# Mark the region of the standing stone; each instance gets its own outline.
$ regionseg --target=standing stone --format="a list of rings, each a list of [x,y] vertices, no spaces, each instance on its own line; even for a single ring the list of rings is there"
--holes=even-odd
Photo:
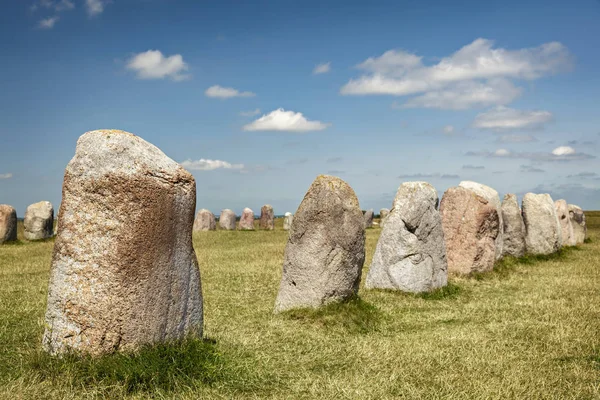
[[[566,200],[561,199],[554,202],[558,220],[560,225],[563,246],[574,246],[577,244],[574,235],[573,227],[571,221],[569,214],[569,209]]]
[[[462,187],[451,187],[444,194],[440,206],[440,211],[446,246],[446,252],[448,267],[448,271],[461,274],[468,274],[472,272],[485,272],[493,269],[495,258],[496,246],[495,242],[500,230],[500,224],[496,207],[485,198],[478,195],[473,191]]]
[[[502,212],[503,228],[503,255],[505,256],[522,257],[525,253],[526,249],[525,236],[525,226],[523,221],[522,214],[515,194],[506,194],[503,200],[501,208]]]
[[[206,209],[200,209],[197,214],[195,218],[193,227],[193,231],[212,231],[216,230],[216,226],[215,217],[213,213]]]
[[[261,208],[261,214],[259,224],[260,229],[267,230],[273,230],[274,228],[274,213],[273,208],[272,206],[267,204],[262,207]]]
[[[574,235],[576,245],[577,244],[583,244],[587,236],[587,227],[586,222],[585,215],[582,209],[576,205],[570,204],[569,203],[568,207]]]
[[[550,254],[558,251],[562,246],[562,233],[553,200],[549,194],[539,194],[527,193],[524,197],[522,203],[522,210],[523,218],[526,229],[526,252],[536,255]]]
[[[16,210],[12,206],[3,204],[0,207],[0,245],[6,242],[15,241],[17,240],[17,219]]]
[[[192,233],[196,196],[196,184],[193,176],[159,149],[133,134],[117,130],[99,130],[85,133],[78,140],[75,155],[65,170],[58,236],[55,243],[51,269],[43,343],[44,349],[53,354],[75,351],[96,355],[118,351],[133,350],[144,344],[182,339],[190,335],[201,337],[203,319],[200,277],[197,259],[192,244]]]
[[[372,228],[373,226],[374,213],[373,209],[368,209],[364,214],[364,222],[365,228]]]
[[[447,285],[447,270],[446,251],[441,218],[438,209],[438,197],[436,189],[427,182],[406,182],[400,186],[396,195],[391,213],[388,217],[377,244],[374,256],[366,280],[366,288],[394,289],[414,293],[429,291]]]
[[[389,215],[390,211],[390,210],[386,208],[382,208],[381,210],[380,208],[380,225],[383,227],[384,222],[388,215]]]
[[[226,230],[235,230],[236,226],[236,216],[234,212],[232,210],[228,209],[224,209],[221,213],[219,219],[219,225],[221,229]]]
[[[54,212],[52,204],[47,201],[42,201],[30,205],[26,210],[24,221],[24,233],[25,239],[32,241],[50,238],[53,236]]]
[[[461,181],[459,186],[471,190],[488,201],[491,205],[495,207],[499,220],[499,227],[500,229],[498,235],[495,240],[495,256],[496,260],[500,259],[503,253],[502,249],[503,245],[503,233],[502,229],[503,225],[503,219],[500,199],[497,191],[491,187],[472,181]]]
[[[288,230],[290,229],[293,221],[293,214],[289,212],[286,212],[284,218],[283,225],[283,229],[287,231]]]
[[[239,223],[239,230],[254,230],[254,211],[249,208],[244,208]]]
[[[363,215],[354,191],[347,183],[336,177],[321,174],[313,182],[295,214],[285,251],[282,279],[275,306],[275,313],[296,308],[316,308],[332,302],[345,300],[357,294],[365,257],[365,232]]]

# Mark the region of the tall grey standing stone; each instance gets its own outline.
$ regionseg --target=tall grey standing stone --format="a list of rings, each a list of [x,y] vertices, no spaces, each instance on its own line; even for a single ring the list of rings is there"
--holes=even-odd
[[[193,231],[211,231],[216,230],[216,223],[214,214],[210,211],[206,209],[202,209],[197,212],[195,219],[193,227]]]
[[[287,231],[288,230],[290,229],[293,221],[293,214],[289,212],[286,212],[284,218],[283,225],[283,229]]]
[[[563,246],[576,246],[576,241],[574,235],[573,228],[569,214],[569,209],[566,200],[561,199],[554,202],[557,215],[561,230],[562,240]]]
[[[261,207],[261,213],[260,217],[259,224],[260,229],[267,230],[274,230],[274,211],[271,205],[268,204]]]
[[[449,272],[461,274],[468,274],[472,272],[483,272],[492,270],[495,262],[496,241],[500,228],[499,217],[495,206],[482,196],[477,195],[474,191],[461,187],[451,187],[444,193],[440,206],[440,211],[446,247],[446,254]]]
[[[365,257],[365,232],[363,215],[354,191],[347,183],[336,177],[321,174],[314,180],[294,216],[285,251],[282,278],[275,306],[275,313],[296,308],[316,308],[329,303],[347,299],[357,294]]]
[[[249,208],[244,208],[239,223],[239,230],[254,230],[254,211]]]
[[[52,204],[47,201],[40,201],[42,202],[34,203],[27,207],[24,219],[24,233],[25,239],[32,241],[50,238],[53,236],[54,212]]]
[[[525,236],[525,227],[517,198],[515,194],[506,194],[504,197],[501,208],[502,212],[503,228],[503,255],[505,256],[522,257],[525,253],[526,249]]]
[[[386,208],[382,208],[381,210],[380,208],[380,219],[379,223],[381,227],[382,228],[383,228],[385,221],[388,216],[390,212],[390,210]]]
[[[374,213],[373,209],[368,209],[364,214],[364,222],[365,228],[372,228],[373,226]]]
[[[527,193],[524,197],[522,203],[522,210],[523,218],[526,229],[526,249],[528,253],[536,255],[550,254],[558,251],[562,246],[562,233],[553,201],[549,194],[539,194]]]
[[[59,218],[60,229],[55,243],[51,269],[43,345],[47,351],[54,354],[75,351],[96,355],[118,351],[133,350],[144,344],[181,339],[189,335],[201,337],[203,318],[200,276],[197,259],[192,244],[192,233],[196,196],[196,183],[191,174],[156,147],[133,134],[117,130],[99,130],[85,133],[78,140],[75,155],[65,170],[62,201]]]
[[[219,219],[219,227],[224,230],[235,230],[236,226],[236,216],[234,212],[232,210],[228,209],[224,209],[221,213]]]
[[[447,285],[447,271],[446,250],[441,219],[438,209],[438,197],[436,189],[427,182],[406,182],[399,187],[391,210],[377,244],[374,256],[366,280],[366,288],[394,289],[414,293],[430,291]]]
[[[0,204],[0,245],[6,242],[15,241],[17,240],[17,218],[16,211],[11,205]]]
[[[500,259],[503,253],[502,249],[503,245],[503,234],[502,230],[503,224],[503,219],[500,199],[497,191],[494,189],[486,185],[471,181],[461,181],[458,186],[474,191],[478,195],[486,199],[489,203],[495,207],[498,215],[500,229],[498,235],[495,240],[495,256],[496,260]]]
[[[575,241],[576,244],[583,244],[587,236],[587,228],[585,215],[582,209],[578,205],[569,204],[568,206],[570,218],[572,224]]]

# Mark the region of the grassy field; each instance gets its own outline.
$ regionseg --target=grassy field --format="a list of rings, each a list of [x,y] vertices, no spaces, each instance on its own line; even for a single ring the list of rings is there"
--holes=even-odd
[[[315,312],[300,311],[274,316],[272,311],[280,279],[286,235],[278,219],[278,228],[271,232],[208,232],[194,235],[194,242],[201,267],[205,309],[205,339],[144,349],[134,355],[116,355],[95,359],[68,357],[56,360],[40,351],[48,278],[53,242],[11,244],[0,247],[0,398],[183,398],[282,398],[373,399],[396,398],[552,398],[577,399],[600,398],[600,212],[587,213],[591,242],[551,257],[504,260],[493,272],[466,278],[451,277],[448,288],[428,295],[417,296],[384,291],[367,291],[361,287],[359,298]],[[380,231],[377,227],[367,231],[367,257],[363,278],[367,271]]]

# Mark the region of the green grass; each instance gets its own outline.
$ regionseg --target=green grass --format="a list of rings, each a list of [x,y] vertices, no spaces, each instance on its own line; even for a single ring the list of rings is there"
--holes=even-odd
[[[600,398],[600,241],[600,212],[586,213],[591,241],[574,249],[566,249],[554,256],[503,259],[491,273],[451,278],[448,286],[431,293],[416,295],[360,288],[359,297],[318,310],[295,310],[275,316],[272,312],[280,278],[286,235],[278,219],[276,231],[195,233],[194,242],[202,270],[205,316],[205,340],[189,339],[183,342],[146,347],[133,354],[117,354],[94,359],[69,355],[62,359],[48,356],[40,347],[53,241],[0,246],[0,398],[112,398],[244,399],[249,398],[292,399],[479,398],[561,398],[584,399]],[[364,279],[381,229],[376,228],[367,230],[367,258]]]

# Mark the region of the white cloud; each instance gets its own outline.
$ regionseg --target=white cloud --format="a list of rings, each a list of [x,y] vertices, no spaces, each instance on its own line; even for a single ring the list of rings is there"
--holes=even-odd
[[[255,108],[257,109],[250,111],[240,112],[240,115],[246,117],[250,117],[255,116],[261,113],[259,108]]]
[[[230,169],[239,170],[244,169],[244,164],[232,164],[228,162],[219,160],[215,160],[205,159],[193,160],[189,159],[182,162],[181,163],[182,166],[190,170],[194,170],[207,171],[218,169]]]
[[[546,123],[552,120],[552,114],[547,111],[536,110],[532,111],[518,110],[503,106],[499,106],[485,112],[478,114],[472,124],[475,128],[499,130],[514,129],[537,128],[541,127]]]
[[[0,174],[0,180],[3,179],[9,179],[13,177],[13,174],[11,173],[3,173],[5,174]]]
[[[569,146],[562,146],[555,148],[552,152],[553,155],[558,156],[565,156],[572,155],[576,153],[575,149]]]
[[[503,157],[510,156],[511,154],[509,150],[505,149],[499,149],[494,152],[495,157],[496,156],[499,157]]]
[[[331,62],[326,62],[328,63],[323,63],[319,64],[313,69],[313,73],[314,75],[327,73],[330,72],[331,68]]]
[[[316,131],[325,129],[332,124],[330,124],[317,121],[308,121],[301,112],[285,111],[282,107],[268,114],[264,115],[251,123],[244,126],[243,129],[247,131],[282,131],[297,132]]]
[[[104,10],[105,5],[110,1],[98,0],[86,0],[85,2],[86,6],[86,9],[89,16],[93,16],[101,14]]]
[[[236,97],[252,97],[256,94],[251,92],[245,91],[246,92],[241,92],[236,89],[227,87],[223,87],[218,85],[214,85],[205,90],[205,95],[208,97],[218,98],[222,99],[226,99]]]
[[[443,133],[449,135],[453,133],[454,131],[454,127],[451,125],[447,125],[443,127]]]
[[[59,19],[58,15],[53,17],[51,17],[43,19],[39,21],[38,26],[41,29],[52,29],[56,23]]]
[[[175,81],[181,81],[189,78],[191,76],[182,72],[188,70],[188,65],[184,62],[182,56],[178,54],[167,57],[163,56],[162,52],[158,50],[148,50],[148,51],[136,54],[129,59],[126,66],[127,69],[134,71],[139,79],[164,79],[166,76]]]

